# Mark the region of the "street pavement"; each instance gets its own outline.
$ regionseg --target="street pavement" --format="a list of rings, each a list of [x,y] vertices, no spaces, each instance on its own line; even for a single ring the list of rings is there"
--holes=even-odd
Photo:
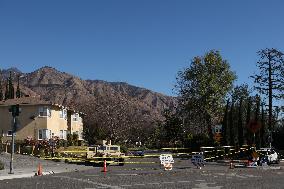
[[[191,164],[190,160],[185,160],[175,159],[173,170],[169,171],[165,171],[159,164],[158,158],[142,158],[140,159],[131,159],[123,166],[107,166],[107,172],[102,172],[103,168],[101,167],[86,166],[86,170],[80,170],[43,176],[27,178],[20,178],[9,180],[4,180],[0,181],[0,188],[30,189],[35,188],[41,189],[48,188],[54,188],[58,189],[63,188],[74,189],[81,188],[85,189],[102,188],[118,189],[123,188],[195,188],[193,189],[202,188],[212,189],[231,188],[240,188],[244,189],[249,188],[275,188],[284,189],[284,164],[276,165],[272,167],[246,168],[238,168],[230,169],[227,164],[208,163],[200,169],[197,168]]]

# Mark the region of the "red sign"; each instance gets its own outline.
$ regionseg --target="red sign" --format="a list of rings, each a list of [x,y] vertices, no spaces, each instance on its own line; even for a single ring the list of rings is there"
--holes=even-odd
[[[249,130],[253,133],[255,133],[261,128],[261,124],[257,121],[253,120],[251,120],[248,125]]]

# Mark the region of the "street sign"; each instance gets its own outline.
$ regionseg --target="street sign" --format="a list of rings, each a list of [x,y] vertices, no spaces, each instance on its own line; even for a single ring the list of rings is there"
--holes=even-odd
[[[204,160],[204,156],[201,154],[195,154],[197,155],[192,155],[191,161],[193,164],[193,165],[198,166],[196,167],[201,169],[202,168],[200,167],[205,165]]]
[[[222,138],[222,137],[221,133],[217,133],[214,135],[214,139],[218,142],[220,142]]]
[[[258,132],[258,131],[261,127],[261,125],[258,121],[252,120],[248,123],[248,127],[251,132],[254,133]]]
[[[174,160],[171,154],[161,154],[160,157],[160,161],[162,165],[166,164],[167,163],[174,163]]]
[[[171,154],[162,154],[161,153],[160,158],[161,165],[163,165],[165,170],[172,170],[172,166],[173,168],[172,164],[174,163],[174,160]]]

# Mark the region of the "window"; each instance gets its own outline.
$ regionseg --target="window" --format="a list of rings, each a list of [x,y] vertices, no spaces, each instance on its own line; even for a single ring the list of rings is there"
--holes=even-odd
[[[66,109],[62,109],[61,111],[60,109],[60,118],[62,118],[63,120],[63,117],[66,121],[67,119],[67,110]]]
[[[110,147],[110,150],[118,151],[118,147]]]
[[[78,121],[79,119],[79,115],[80,114],[76,113],[73,115],[73,119],[71,120],[75,121]]]
[[[47,129],[42,129],[38,130],[38,140],[41,140],[50,139],[51,135],[51,131]]]
[[[12,136],[12,130],[8,130],[7,135],[8,136]]]
[[[98,150],[106,150],[106,146],[100,146],[99,145]]]
[[[67,130],[60,130],[60,134],[59,135],[60,139],[65,139],[66,141],[67,137]]]
[[[42,117],[51,117],[51,112],[49,108],[47,107],[40,107],[39,110],[39,116]]]

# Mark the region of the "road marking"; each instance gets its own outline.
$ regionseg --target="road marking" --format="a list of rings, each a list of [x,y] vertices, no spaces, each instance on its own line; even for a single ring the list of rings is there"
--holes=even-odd
[[[196,187],[192,189],[201,189],[199,188],[206,189],[220,189],[223,187],[221,186],[215,186],[211,187],[207,185],[212,184],[210,185],[215,184],[217,183],[201,183],[199,184],[195,184]]]
[[[121,185],[121,187],[132,187],[132,185]]]
[[[175,182],[162,182],[162,184],[175,184]]]
[[[150,185],[160,185],[160,183],[147,183]]]
[[[145,184],[135,184],[133,185],[140,186],[145,186]]]
[[[117,176],[137,176],[139,174],[114,174]]]
[[[122,189],[122,188],[118,186],[114,186],[100,183],[91,181],[89,180],[75,178],[66,176],[53,176],[51,177],[66,179],[71,180],[78,181],[90,184],[92,184],[96,185],[96,187],[104,188],[117,189]]]
[[[192,181],[176,181],[179,183],[190,183]]]

